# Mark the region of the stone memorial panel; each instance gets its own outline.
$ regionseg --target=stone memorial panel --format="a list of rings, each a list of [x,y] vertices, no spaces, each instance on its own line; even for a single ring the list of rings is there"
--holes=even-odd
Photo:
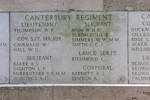
[[[130,12],[129,15],[129,73],[130,83],[150,83],[150,50],[150,12]]]
[[[82,84],[101,83],[105,84],[112,83],[128,83],[128,78],[127,55],[127,12],[40,12],[24,13],[19,12],[19,13],[10,13],[11,33],[11,57],[10,76],[11,83],[58,83],[56,84],[65,83],[84,83]]]
[[[9,14],[7,13],[0,13],[0,83],[8,83],[9,81]]]

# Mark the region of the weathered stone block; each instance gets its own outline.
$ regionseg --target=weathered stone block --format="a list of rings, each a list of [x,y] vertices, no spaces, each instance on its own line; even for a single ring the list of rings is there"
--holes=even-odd
[[[101,0],[1,0],[0,3],[0,11],[48,11],[65,10],[71,10],[69,9],[76,10],[96,10],[101,11],[103,8],[103,1]]]
[[[150,6],[148,5],[150,5],[150,1],[148,0],[104,0],[104,10],[110,10],[108,11],[117,10],[117,11],[124,10],[122,11],[126,10],[139,11],[149,11],[150,10]]]
[[[93,87],[95,86],[91,87],[90,86],[86,87],[82,86],[83,87],[56,87],[54,90],[54,100],[60,100],[60,98],[64,100],[149,100],[150,94],[150,88],[148,87],[106,87],[108,86],[102,87]]]
[[[0,90],[0,100],[53,100],[52,97],[53,99],[52,87],[1,87]]]

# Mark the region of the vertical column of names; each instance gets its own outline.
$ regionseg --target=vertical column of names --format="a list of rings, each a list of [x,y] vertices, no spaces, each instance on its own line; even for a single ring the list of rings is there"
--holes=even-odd
[[[100,12],[77,12],[75,17],[74,23],[71,28],[72,28],[72,44],[71,49],[72,55],[70,55],[70,58],[72,58],[72,63],[68,64],[68,66],[73,66],[69,69],[72,73],[72,83],[101,83],[103,84],[126,83],[128,82],[127,65],[127,51],[126,53],[127,47],[127,13],[125,12],[104,12],[106,13]]]
[[[56,80],[60,81],[61,84],[61,82],[65,82],[66,72],[64,72],[65,68],[60,67],[64,65],[65,56],[67,53],[66,49],[68,45],[66,45],[68,41],[64,41],[64,36],[68,37],[67,36],[67,35],[69,28],[70,15],[66,13],[56,12],[50,13],[46,13],[42,12],[40,13],[11,13],[11,34],[12,46],[11,50],[12,54],[11,56],[12,60],[11,61],[11,82],[14,83],[52,83]],[[56,70],[59,69],[60,71]]]
[[[150,83],[150,50],[150,13],[148,12],[130,12],[129,15],[129,82],[132,83]]]

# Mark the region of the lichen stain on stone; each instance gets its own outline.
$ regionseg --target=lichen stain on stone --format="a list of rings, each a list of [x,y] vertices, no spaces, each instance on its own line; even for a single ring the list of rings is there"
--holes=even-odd
[[[126,77],[125,76],[121,76],[118,80],[117,83],[124,83],[126,81]]]
[[[121,27],[119,26],[126,20],[122,21],[120,17],[122,17],[117,14],[113,14],[112,12],[112,16],[111,25],[110,27],[103,27],[105,32],[105,29],[109,34],[107,38],[116,37],[121,38],[119,36],[121,35],[119,35],[121,31]],[[103,50],[109,50],[113,48],[112,45],[113,47],[113,42],[109,42],[109,43],[104,42],[103,46],[102,47]],[[108,83],[115,82],[111,79],[109,79],[110,75],[111,74],[104,74],[104,79],[108,79],[107,80],[103,80],[103,83]],[[112,63],[113,55],[111,58],[110,56],[108,60],[108,58],[102,62],[106,63],[104,64],[111,64]],[[118,81],[116,82],[120,83],[124,83],[126,79],[125,77],[120,77]],[[114,70],[116,70],[116,66],[114,66],[112,65]],[[110,33],[113,33],[111,37]],[[106,12],[105,14],[107,14]],[[112,71],[111,73],[113,73]]]
[[[109,27],[103,27],[103,31],[109,34],[107,35],[106,39],[112,38],[116,38],[114,37],[118,36],[118,34],[120,30],[121,29],[117,29],[120,27],[116,27],[116,24],[119,23],[115,20],[118,19],[119,20],[118,16],[115,16],[116,15],[112,14],[112,20],[110,20],[111,22],[111,26]],[[103,46],[102,49],[105,50],[109,50],[113,48],[112,46],[113,42],[103,42]],[[108,61],[106,62],[104,63],[106,63],[110,62]],[[106,61],[106,60],[105,59],[105,61]]]
[[[102,13],[99,13],[103,15],[110,14],[112,14],[112,17],[110,21],[109,19],[110,23],[110,26],[103,26],[101,25],[96,27],[101,29],[102,33],[107,34],[105,33],[109,34],[105,37],[106,39],[113,38],[117,37],[120,38],[121,27],[122,23],[124,23],[125,20],[123,20],[119,17],[121,17],[119,13],[110,13],[106,12]],[[76,28],[85,29],[86,27],[84,25],[84,21],[78,20],[76,20],[75,15],[74,13],[69,13],[70,17],[71,15],[71,20],[66,22],[62,21],[60,21],[58,26],[57,28],[58,32],[60,29],[61,31],[59,34],[63,36],[66,39],[70,39],[72,35],[72,28]],[[106,84],[109,83],[117,83],[113,81],[116,79],[113,79],[112,81],[112,77],[114,77],[109,75],[113,74],[113,71],[117,70],[116,66],[113,65],[112,62],[114,56],[106,56],[108,57],[104,57],[107,59],[102,62],[102,63],[107,64],[112,64],[113,70],[111,72],[107,72],[105,73],[104,71],[104,76],[102,78],[102,83]],[[115,42],[108,42],[104,41],[102,46],[98,48],[100,48],[102,50],[106,50],[117,49],[113,47],[114,43]],[[120,77],[119,80],[116,81],[119,83],[124,83],[126,79],[125,77]],[[93,22],[100,22],[98,21],[104,22],[104,23],[108,21],[109,20],[90,20]],[[99,49],[95,47],[90,47],[88,48],[95,49]],[[87,28],[89,28],[89,29],[93,28],[97,28],[92,26]],[[118,42],[117,43],[118,45]]]
[[[57,28],[56,26],[57,29],[56,30],[60,32],[58,33],[64,37],[70,37],[71,36],[71,32],[69,30],[71,29],[71,25],[70,21],[65,21],[67,22],[63,21],[59,21],[58,24]]]

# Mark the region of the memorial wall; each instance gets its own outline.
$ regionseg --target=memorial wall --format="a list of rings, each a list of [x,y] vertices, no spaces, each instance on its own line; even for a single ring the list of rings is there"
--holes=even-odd
[[[0,14],[1,20],[0,38],[1,38],[0,44],[1,48],[1,63],[0,71],[1,69],[0,81],[1,83],[12,84],[16,83],[17,84],[43,84],[41,83],[48,84],[122,84],[145,83],[150,83],[149,61],[150,57],[149,53],[150,49],[150,43],[149,45],[150,37],[149,29],[150,21],[150,12],[128,12],[122,11],[109,12],[67,11],[62,12],[56,11],[58,12],[18,12],[2,13]]]
[[[148,0],[72,0],[0,0],[0,100],[149,100],[150,92],[150,67],[149,69],[150,61],[150,27],[150,1]]]

